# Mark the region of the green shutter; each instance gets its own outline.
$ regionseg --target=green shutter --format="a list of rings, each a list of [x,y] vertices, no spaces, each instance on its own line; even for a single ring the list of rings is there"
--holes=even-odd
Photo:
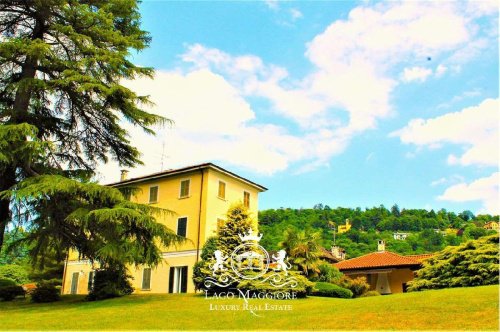
[[[181,269],[181,293],[186,293],[187,291],[187,280],[188,280],[187,276],[188,272],[188,268],[187,266],[183,266]]]
[[[145,290],[146,290],[150,289],[151,277],[151,268],[144,268],[143,273],[142,289]]]
[[[71,292],[71,294],[77,294],[78,288],[78,284],[79,272],[74,272],[72,275]]]
[[[93,290],[94,284],[94,279],[95,273],[96,272],[93,271],[89,272],[88,285],[88,292],[91,292]]]
[[[173,293],[174,275],[175,269],[174,267],[170,267],[169,278],[169,288],[168,292],[171,293]]]
[[[187,217],[183,217],[178,219],[177,231],[177,235],[181,236],[186,237],[187,229]]]
[[[150,187],[149,197],[149,201],[150,203],[154,203],[158,201],[158,186],[153,186],[155,187]]]

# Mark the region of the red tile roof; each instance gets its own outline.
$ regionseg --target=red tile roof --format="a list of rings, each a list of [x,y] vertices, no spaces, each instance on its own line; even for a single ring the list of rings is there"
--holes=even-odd
[[[402,256],[398,254],[386,251],[382,252],[377,252],[368,254],[355,258],[347,260],[334,264],[340,271],[359,269],[381,268],[392,267],[417,267],[421,266],[421,262],[414,258],[406,256]]]
[[[411,258],[420,262],[422,262],[427,259],[435,255],[432,253],[430,254],[426,254],[410,255],[404,256]]]

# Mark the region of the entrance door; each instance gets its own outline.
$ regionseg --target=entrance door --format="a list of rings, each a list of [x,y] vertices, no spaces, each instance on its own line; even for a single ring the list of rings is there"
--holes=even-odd
[[[71,290],[71,294],[77,294],[78,288],[78,284],[79,272],[74,272],[72,275]]]
[[[170,269],[169,282],[169,293],[186,293],[187,291],[187,279],[188,267],[186,266],[183,266],[179,267],[171,267]]]
[[[387,273],[378,273],[378,276],[376,286],[376,290],[381,294],[391,294],[391,290],[390,287]]]

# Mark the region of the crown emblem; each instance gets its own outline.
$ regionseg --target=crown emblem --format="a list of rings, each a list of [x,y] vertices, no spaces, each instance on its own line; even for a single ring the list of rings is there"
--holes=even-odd
[[[252,229],[249,229],[247,233],[242,235],[240,234],[238,234],[239,238],[244,242],[249,241],[255,241],[259,242],[262,237],[262,234],[258,235],[254,235],[254,233]]]

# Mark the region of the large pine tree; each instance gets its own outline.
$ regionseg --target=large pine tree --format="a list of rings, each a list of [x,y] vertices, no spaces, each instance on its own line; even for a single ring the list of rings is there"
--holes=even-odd
[[[143,110],[142,105],[149,103],[148,97],[138,95],[121,84],[122,80],[153,75],[153,69],[136,66],[131,61],[131,52],[140,51],[149,45],[150,36],[140,28],[140,17],[136,0],[1,0],[0,8],[0,193],[0,249],[7,224],[23,217],[31,223],[33,256],[43,257],[44,250],[58,250],[77,249],[86,257],[110,264],[114,262],[156,263],[159,259],[158,248],[153,240],[158,238],[165,246],[179,240],[172,232],[157,223],[152,208],[128,202],[118,190],[88,183],[98,162],[106,162],[111,158],[128,167],[140,164],[139,151],[131,145],[126,131],[122,128],[121,123],[126,120],[152,134],[151,126],[169,121]]]

